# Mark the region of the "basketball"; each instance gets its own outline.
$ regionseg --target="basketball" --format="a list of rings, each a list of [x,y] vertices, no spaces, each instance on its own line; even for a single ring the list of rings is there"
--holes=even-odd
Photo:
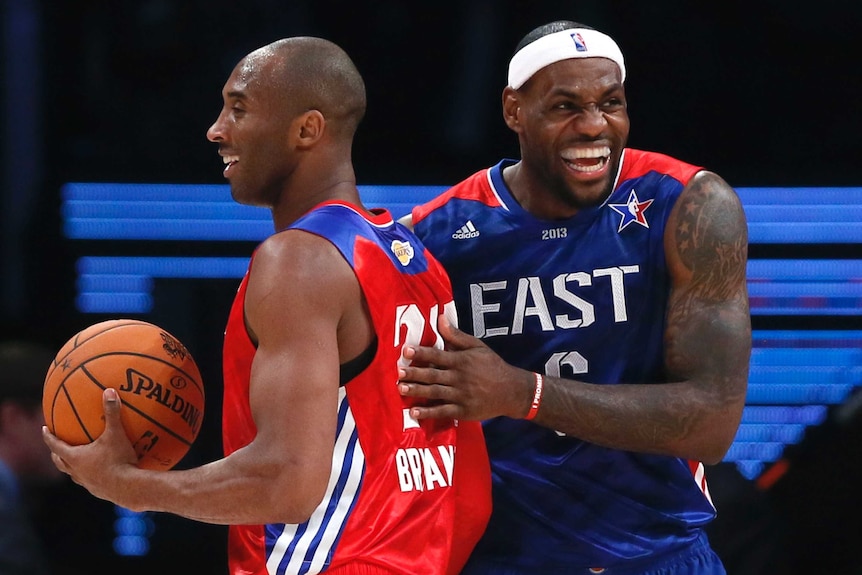
[[[121,418],[126,434],[132,443],[138,458],[138,466],[145,469],[168,470],[175,466],[186,454],[199,433],[204,413],[204,392],[198,367],[187,349],[179,340],[157,325],[142,321],[127,319],[114,319],[95,324],[77,333],[62,347],[49,367],[43,387],[42,405],[47,427],[57,437],[72,445],[81,445],[91,442],[100,436],[105,426],[102,393],[107,388],[116,388],[122,403]]]

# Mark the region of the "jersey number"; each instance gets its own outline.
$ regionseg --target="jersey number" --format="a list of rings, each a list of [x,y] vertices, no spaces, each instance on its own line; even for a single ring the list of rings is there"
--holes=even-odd
[[[571,370],[571,374],[575,375],[588,373],[589,362],[579,352],[573,351],[568,352],[560,352],[553,354],[545,364],[544,368],[547,375],[554,377],[562,377],[562,367],[567,365]],[[555,430],[555,433],[560,436],[565,436],[565,433]]]
[[[393,344],[396,348],[406,345],[424,345],[422,339],[427,325],[430,327],[434,335],[434,340],[430,345],[438,349],[443,349],[443,340],[439,333],[437,322],[439,311],[438,304],[433,305],[427,314],[424,314],[416,303],[397,306],[396,313],[395,338]],[[444,313],[451,323],[457,327],[457,319],[454,302],[450,301],[444,305]],[[399,366],[406,366],[410,363],[403,356],[399,356]]]

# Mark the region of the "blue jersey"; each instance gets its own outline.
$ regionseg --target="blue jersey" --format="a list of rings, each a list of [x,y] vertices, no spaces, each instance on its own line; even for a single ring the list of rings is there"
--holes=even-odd
[[[536,372],[600,384],[663,382],[663,335],[670,284],[662,241],[668,217],[686,182],[701,169],[659,154],[626,149],[612,195],[600,206],[582,210],[568,220],[540,221],[518,205],[504,182],[501,169],[514,162],[508,159],[463,181],[439,197],[412,211],[416,234],[450,274],[461,328],[480,338],[509,363]],[[701,462],[604,448],[526,421],[500,417],[484,423],[494,482],[493,509],[490,525],[471,558],[469,573],[570,573],[644,561],[685,548],[701,537],[702,527],[714,517]]]

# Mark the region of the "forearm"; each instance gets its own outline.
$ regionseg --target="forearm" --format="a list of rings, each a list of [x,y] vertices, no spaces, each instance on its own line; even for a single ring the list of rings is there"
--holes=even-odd
[[[735,436],[745,399],[750,349],[750,329],[745,306],[733,305],[722,322],[714,314],[706,313],[704,322],[687,324],[676,339],[666,341],[666,364],[673,381],[613,382],[590,383],[544,376],[541,396],[533,422],[555,431],[610,448],[668,455],[714,463],[722,459]],[[535,374],[507,363],[479,340],[442,323],[441,331],[453,351],[438,350],[430,347],[405,347],[405,359],[419,364],[400,367],[400,391],[403,395],[430,400],[431,404],[412,407],[411,415],[417,419],[450,417],[459,419],[482,420],[502,416],[518,419],[527,417],[537,394]]]
[[[534,420],[537,424],[553,429],[558,432],[609,448],[640,452],[661,454],[699,460],[710,463],[719,461],[729,445],[726,437],[732,437],[738,424],[739,415],[734,415],[735,406],[717,407],[713,398],[696,390],[696,385],[689,382],[641,384],[593,384],[545,376],[542,402]]]
[[[240,450],[225,458],[193,469],[159,472],[131,469],[112,499],[118,504],[133,510],[167,512],[202,522],[225,525],[230,524],[298,523],[307,519],[322,494],[313,493],[303,486],[304,482],[300,473],[293,475],[296,480],[285,486],[285,470],[278,463],[268,464],[248,451]]]
[[[715,463],[721,460],[735,437],[746,396],[750,350],[750,325],[745,306],[729,304],[711,307],[689,317],[689,321],[677,324],[666,339],[665,366],[672,383],[636,382],[599,385],[545,377],[542,404],[535,418],[537,423],[590,442],[617,449],[664,454]]]

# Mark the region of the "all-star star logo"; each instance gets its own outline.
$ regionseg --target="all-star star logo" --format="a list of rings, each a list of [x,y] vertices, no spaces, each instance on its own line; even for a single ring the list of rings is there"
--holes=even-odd
[[[646,228],[650,228],[645,216],[645,212],[653,202],[653,199],[642,201],[639,200],[634,189],[630,193],[627,203],[623,204],[608,204],[611,208],[622,216],[618,229],[619,233],[630,224],[634,222]]]

